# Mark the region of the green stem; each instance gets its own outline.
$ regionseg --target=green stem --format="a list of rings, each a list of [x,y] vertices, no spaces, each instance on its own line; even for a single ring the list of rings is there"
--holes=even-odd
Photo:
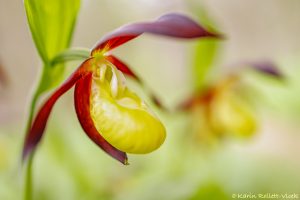
[[[29,114],[26,126],[25,132],[26,134],[29,130],[31,126],[32,122],[35,109],[37,101],[40,95],[39,89],[38,88],[35,92],[31,101],[30,107]]]
[[[24,200],[32,200],[32,166],[34,155],[34,153],[31,153],[29,157],[27,163],[26,173],[25,176],[24,195]],[[31,102],[29,114],[29,116],[26,127],[26,133],[27,133],[31,126],[32,121],[38,97],[40,96],[40,94],[37,89],[36,91]]]
[[[34,153],[32,153],[29,157],[27,163],[26,175],[25,180],[24,196],[24,200],[32,200],[32,184],[33,186],[32,179],[32,167],[33,163]]]
[[[29,131],[31,127],[32,121],[33,119],[36,106],[38,100],[43,91],[41,90],[41,86],[43,82],[43,73],[45,72],[42,72],[42,74],[37,86],[33,94],[33,96],[31,100],[28,119],[26,125],[25,133],[26,135]],[[32,200],[32,168],[34,156],[34,151],[29,157],[27,162],[27,166],[26,170],[24,188],[24,200]]]

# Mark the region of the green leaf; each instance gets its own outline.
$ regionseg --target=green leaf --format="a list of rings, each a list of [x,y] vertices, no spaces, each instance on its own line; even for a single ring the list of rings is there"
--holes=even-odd
[[[215,62],[219,51],[221,46],[220,44],[220,40],[211,38],[207,38],[205,39],[199,40],[196,44],[194,51],[193,72],[194,86],[196,91],[201,90],[204,85],[204,83],[208,74],[208,73],[212,67],[214,67]],[[213,32],[216,32],[220,33],[221,32],[216,29],[216,24],[209,15],[202,5],[191,3],[190,8],[193,12],[198,18],[202,25],[203,24],[209,31]]]
[[[80,0],[53,0],[49,1],[41,0],[24,0],[25,7],[29,25],[35,45],[44,64],[41,80],[38,87],[38,93],[41,94],[55,86],[61,81],[64,70],[64,64],[56,65],[50,62],[56,55],[69,47],[72,37],[76,20],[80,5]]]
[[[205,79],[208,73],[215,63],[214,62],[217,56],[217,54],[219,47],[219,41],[217,41],[213,39],[203,39],[197,43],[194,52],[193,75],[194,73],[194,86],[196,90],[198,90],[202,88],[206,79]]]
[[[69,47],[71,40],[77,15],[80,5],[80,0],[53,0],[49,1],[43,0],[24,0],[24,3],[29,24],[33,38],[40,56],[45,64],[49,63],[52,58],[58,53],[64,50]]]
[[[38,86],[38,93],[42,94],[43,93],[55,87],[62,81],[65,68],[61,65],[57,65],[53,67],[45,66],[44,65],[43,70],[41,76],[41,80]]]

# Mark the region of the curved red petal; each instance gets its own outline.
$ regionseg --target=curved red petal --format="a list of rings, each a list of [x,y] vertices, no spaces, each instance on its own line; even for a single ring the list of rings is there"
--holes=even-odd
[[[105,140],[97,130],[94,125],[94,123],[90,115],[90,99],[91,91],[92,77],[92,73],[89,73],[78,81],[75,87],[75,91],[74,96],[76,113],[82,127],[85,132],[92,141],[93,141],[102,149],[108,154],[119,161],[124,164],[128,164],[127,161],[127,154],[117,149]]]
[[[90,60],[87,60],[55,91],[54,92],[47,100],[40,109],[37,114],[28,133],[27,133],[24,144],[22,155],[22,159],[25,160],[30,153],[33,152],[39,143],[44,133],[49,116],[54,105],[58,99],[60,97],[67,91],[81,78],[84,73],[85,69],[88,64]]]
[[[125,63],[115,56],[113,55],[108,55],[110,56],[106,56],[106,59],[111,63],[119,70],[125,74],[133,78],[139,82],[140,82],[140,79],[139,78]]]
[[[211,32],[207,30],[203,27],[190,18],[186,16],[179,14],[174,13],[170,13],[162,16],[155,21],[151,22],[129,24],[121,27],[115,30],[102,38],[96,45],[92,51],[92,55],[96,51],[106,50],[110,50],[114,48],[135,38],[144,33],[149,33],[179,38],[191,38],[208,37],[212,37],[221,38],[222,36]]]

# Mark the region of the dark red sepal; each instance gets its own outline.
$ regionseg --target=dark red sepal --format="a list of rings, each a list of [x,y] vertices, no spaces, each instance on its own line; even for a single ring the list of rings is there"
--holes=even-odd
[[[125,74],[131,77],[139,82],[140,82],[140,80],[138,76],[129,68],[127,64],[126,64],[118,58],[117,57],[113,55],[108,55],[110,56],[106,56],[106,59],[111,63],[119,70]]]
[[[155,106],[161,110],[167,113],[171,113],[172,111],[162,103],[162,102],[155,94],[151,93],[149,94],[151,95],[149,95],[152,102],[152,104],[153,102]]]
[[[208,104],[214,98],[215,92],[212,88],[209,88],[205,90],[206,91],[195,93],[194,95],[187,99],[185,101],[178,105],[176,109],[180,111],[187,111],[191,109],[195,106],[201,104]]]
[[[278,79],[284,79],[284,75],[282,73],[277,67],[274,63],[268,60],[260,60],[262,61],[247,62],[246,65],[259,72],[266,75],[271,76]]]
[[[89,64],[90,60],[87,60],[57,89],[54,92],[47,100],[40,109],[37,114],[33,121],[32,125],[29,131],[26,136],[23,149],[22,156],[23,161],[27,158],[29,154],[33,152],[41,140],[44,133],[49,116],[54,105],[58,99],[60,97],[72,87],[84,74]]]
[[[201,103],[201,96],[193,96],[191,97],[180,104],[176,107],[176,110],[183,111],[187,111],[189,110],[194,106]]]
[[[101,51],[103,50],[107,51],[117,47],[135,38],[144,33],[149,33],[179,38],[189,38],[210,37],[221,38],[222,36],[211,32],[207,30],[203,27],[190,18],[186,16],[179,14],[174,13],[170,13],[162,16],[155,21],[151,22],[129,24],[121,27],[113,31],[102,38],[95,46],[92,51],[92,54],[97,51]]]
[[[2,86],[4,87],[8,86],[9,80],[6,72],[0,62],[0,90]]]
[[[97,130],[94,125],[94,123],[91,117],[90,112],[90,99],[91,91],[92,77],[92,73],[89,73],[80,79],[77,83],[75,87],[75,91],[74,96],[76,113],[81,125],[83,129],[90,139],[96,143],[96,144],[108,154],[119,161],[124,164],[128,164],[127,161],[127,154],[117,149],[105,140]]]

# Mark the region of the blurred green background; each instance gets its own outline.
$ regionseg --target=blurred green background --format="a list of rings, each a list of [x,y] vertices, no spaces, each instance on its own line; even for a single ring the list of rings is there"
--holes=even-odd
[[[283,83],[251,74],[247,75],[247,79],[259,93],[252,93],[258,108],[259,129],[253,137],[243,140],[235,138],[227,138],[216,147],[211,148],[205,147],[192,139],[191,120],[187,113],[168,114],[153,107],[167,128],[168,135],[165,144],[155,152],[147,155],[129,155],[130,166],[123,166],[106,155],[85,136],[77,120],[73,105],[73,96],[71,91],[58,102],[50,119],[45,137],[37,152],[34,165],[34,199],[49,200],[83,199],[124,200],[187,200],[210,199],[222,200],[231,199],[232,193],[296,193],[300,195],[300,101],[300,79],[298,78],[300,61],[300,1],[296,0],[283,1],[279,0],[255,0],[249,1],[229,0],[225,1],[219,0],[188,1],[184,0],[134,0],[83,0],[72,47],[92,47],[97,40],[106,33],[125,23],[153,19],[169,11],[185,13],[197,20],[199,15],[197,8],[201,6],[214,20],[227,38],[222,44],[222,50],[213,70],[213,76],[220,77],[230,71],[238,70],[235,64],[244,60],[271,59],[280,67],[287,79]],[[23,185],[22,170],[20,166],[20,155],[23,142],[26,116],[31,92],[40,70],[40,62],[28,29],[22,0],[0,0],[0,65],[6,77],[7,84],[0,86],[0,200],[21,199]],[[172,108],[189,96],[193,91],[192,70],[193,53],[195,46],[193,41],[176,41],[172,39],[160,38],[150,35],[144,35],[116,50],[115,54],[127,62],[144,81],[147,87],[153,91],[167,107]],[[147,95],[137,84],[129,80],[131,86],[151,104]],[[79,64],[74,62],[67,67],[69,73]]]

